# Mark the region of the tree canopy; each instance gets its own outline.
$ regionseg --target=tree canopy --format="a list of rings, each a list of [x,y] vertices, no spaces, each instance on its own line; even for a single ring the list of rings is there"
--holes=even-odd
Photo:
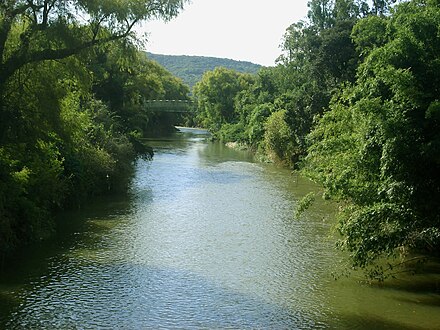
[[[152,151],[138,139],[151,131],[155,118],[144,111],[145,101],[150,98],[188,98],[189,88],[138,50],[131,32],[134,25],[141,20],[157,17],[167,20],[177,15],[185,1],[162,0],[142,1],[74,1],[40,0],[13,1],[5,0],[0,3],[0,267],[4,257],[21,245],[47,236],[53,229],[52,212],[64,207],[81,205],[87,197],[125,188],[131,172],[133,160],[137,154],[148,158]]]
[[[70,0],[66,1],[52,0],[4,0],[0,5],[0,86],[19,69],[27,64],[47,60],[62,59],[77,53],[84,49],[111,41],[128,37],[136,23],[152,18],[158,18],[168,20],[176,16],[183,7],[186,0],[128,0],[123,2],[115,0],[96,1]]]
[[[250,75],[240,73],[226,68],[219,67],[211,71],[207,72],[197,84],[194,88],[194,93],[198,101],[198,106],[200,110],[199,116],[199,120],[203,121],[203,125],[210,128],[214,131],[218,129],[224,123],[236,121],[237,119],[234,109],[234,99],[237,94],[248,86],[252,79]]]
[[[309,18],[287,27],[282,46],[283,50],[276,67],[262,69],[246,87],[229,95],[234,101],[231,115],[209,126],[226,141],[234,140],[246,144],[264,156],[298,169],[324,187],[324,197],[334,199],[340,203],[337,228],[341,236],[337,246],[349,252],[352,267],[364,269],[371,278],[381,279],[394,272],[396,265],[406,264],[412,254],[427,256],[439,255],[440,248],[440,183],[438,179],[439,167],[439,105],[440,3],[435,0],[389,1],[313,0],[309,2]],[[202,100],[209,95],[199,88],[198,93]],[[200,114],[206,113],[206,103],[202,102]]]
[[[383,29],[383,21],[370,19],[354,29],[353,37],[362,52],[368,55],[358,69],[356,83],[343,89],[342,93],[332,100],[329,111],[324,114],[311,134],[312,143],[307,158],[307,173],[325,186],[327,195],[342,201],[348,201],[341,212],[338,227],[343,237],[340,244],[350,252],[355,266],[366,267],[373,261],[383,256],[401,256],[402,248],[417,249],[438,252],[440,245],[440,182],[437,174],[440,170],[440,142],[438,114],[440,81],[437,73],[440,69],[438,58],[440,47],[440,13],[438,5],[423,1],[413,1],[399,5],[391,18],[386,19],[385,35],[373,46],[365,41],[365,36],[373,36],[375,31]],[[378,266],[368,270],[372,276],[381,275],[385,269]],[[392,269],[391,262],[386,268]]]

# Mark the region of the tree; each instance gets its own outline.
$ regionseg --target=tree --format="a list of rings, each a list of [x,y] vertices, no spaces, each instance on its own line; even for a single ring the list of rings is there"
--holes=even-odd
[[[393,15],[387,19],[386,36],[383,40],[365,42],[365,38],[355,38],[368,48],[363,54],[368,54],[358,70],[358,78],[354,86],[347,86],[340,96],[334,98],[329,111],[324,114],[311,134],[312,143],[307,159],[305,172],[324,186],[326,195],[342,202],[338,228],[342,236],[340,245],[350,253],[353,266],[365,269],[370,277],[382,279],[385,272],[393,270],[395,263],[389,261],[385,267],[376,262],[384,257],[405,258],[408,250],[438,255],[440,248],[440,183],[438,174],[440,170],[440,142],[439,99],[440,87],[438,55],[440,51],[440,13],[438,1],[415,0],[397,6]],[[383,20],[370,20],[366,23],[361,21],[362,26],[371,28],[365,35],[372,36],[375,31],[383,29]]]
[[[394,4],[399,0],[373,0],[372,13],[376,15],[384,15],[388,14],[393,4]]]
[[[219,130],[224,123],[233,123],[237,121],[239,116],[235,111],[234,105],[235,99],[239,92],[247,88],[252,82],[252,76],[248,74],[244,74],[230,69],[220,67],[204,74],[201,81],[197,83],[194,89],[194,94],[198,101],[198,117],[201,124],[215,132]]]
[[[177,15],[187,0],[149,0],[139,1],[135,0],[121,1],[111,0],[99,1],[69,0],[65,1],[53,0],[4,0],[0,5],[0,91],[2,91],[5,83],[16,71],[28,64],[48,60],[53,60],[65,58],[93,46],[128,37],[136,23],[152,18],[160,18],[168,20]]]
[[[353,41],[356,46],[357,51],[361,56],[363,58],[376,48],[384,45],[387,41],[387,28],[388,22],[386,18],[377,16],[369,16],[359,21],[354,27],[352,31],[351,36]]]
[[[144,127],[149,118],[141,112],[143,99],[157,95],[181,95],[189,90],[157,64],[147,60],[134,46],[131,31],[136,22],[153,17],[168,19],[177,14],[185,0],[117,1],[3,0],[0,4],[0,268],[4,256],[19,246],[46,236],[53,228],[52,212],[68,205],[78,205],[87,197],[125,187],[131,171],[138,125]],[[137,150],[149,151],[144,147]]]
[[[287,28],[283,38],[282,47],[284,54],[279,57],[277,61],[285,64],[289,63],[294,65],[296,69],[301,69],[306,63],[309,57],[316,39],[316,29],[303,21],[298,21],[300,22],[294,23]]]
[[[308,17],[312,24],[318,28],[318,30],[323,30],[333,26],[334,22],[333,9],[333,0],[312,0],[308,2],[309,12]]]
[[[152,114],[145,111],[145,101],[156,99],[178,99],[183,100],[188,99],[189,89],[182,81],[173,76],[156,62],[149,60],[143,52],[139,52],[134,46],[120,40],[102,46],[96,47],[85,62],[94,75],[92,90],[98,98],[108,104],[120,122],[119,125],[126,133],[135,131],[144,136],[151,127],[150,122]]]
[[[336,21],[344,21],[351,20],[359,18],[360,15],[364,14],[365,7],[365,3],[358,3],[352,0],[335,0],[333,12]]]
[[[290,127],[286,121],[286,110],[279,110],[272,113],[268,118],[265,124],[264,143],[266,149],[269,154],[274,154],[271,155],[273,159],[283,161],[287,160],[289,166],[290,164],[289,158],[295,153],[295,138],[293,133]]]

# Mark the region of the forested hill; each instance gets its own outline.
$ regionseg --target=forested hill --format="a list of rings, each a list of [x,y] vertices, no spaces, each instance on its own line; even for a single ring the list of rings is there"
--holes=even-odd
[[[213,70],[217,67],[223,67],[245,73],[256,73],[260,70],[261,66],[250,62],[242,61],[238,61],[230,59],[200,56],[174,55],[164,55],[147,53],[147,56],[151,59],[159,63],[174,75],[180,78],[192,88],[201,78],[205,72]]]

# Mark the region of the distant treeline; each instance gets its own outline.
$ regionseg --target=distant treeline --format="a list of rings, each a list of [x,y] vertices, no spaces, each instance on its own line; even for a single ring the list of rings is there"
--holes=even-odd
[[[198,103],[197,124],[208,128],[222,141],[237,141],[252,148],[259,154],[297,169],[323,186],[325,198],[330,198],[340,203],[336,229],[341,235],[337,245],[347,252],[351,260],[351,267],[364,269],[369,277],[379,279],[404,271],[412,271],[426,256],[440,256],[440,18],[440,4],[438,0],[386,1],[366,1],[342,0],[310,0],[308,18],[289,26],[284,37],[283,52],[276,67],[261,69],[257,75],[245,74],[223,68],[218,68],[205,74],[193,90]],[[313,198],[309,195],[300,205],[307,205]]]
[[[254,74],[258,72],[261,67],[260,65],[244,61],[237,61],[230,59],[218,58],[212,57],[194,56],[180,55],[182,56],[168,55],[163,55],[147,53],[148,58],[158,62],[174,75],[182,79],[184,83],[188,85],[192,88],[202,77],[205,72],[213,70],[217,67],[223,67],[244,73],[250,73]]]

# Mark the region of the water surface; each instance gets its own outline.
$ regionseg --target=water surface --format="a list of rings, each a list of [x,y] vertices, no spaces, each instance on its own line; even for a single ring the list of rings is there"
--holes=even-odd
[[[300,219],[294,219],[293,215],[296,201],[307,193],[319,189],[306,180],[297,177],[284,168],[254,162],[250,153],[231,150],[217,143],[209,142],[204,131],[183,129],[172,138],[150,141],[156,151],[153,161],[138,160],[129,195],[103,198],[80,210],[60,215],[60,233],[52,240],[26,250],[19,255],[9,270],[0,275],[0,328],[23,329],[350,329],[440,329],[439,277],[427,274],[390,282],[383,286],[373,286],[360,283],[357,275],[335,281],[331,273],[340,270],[339,262],[344,257],[333,249],[334,238],[331,232],[333,206],[319,201]]]

